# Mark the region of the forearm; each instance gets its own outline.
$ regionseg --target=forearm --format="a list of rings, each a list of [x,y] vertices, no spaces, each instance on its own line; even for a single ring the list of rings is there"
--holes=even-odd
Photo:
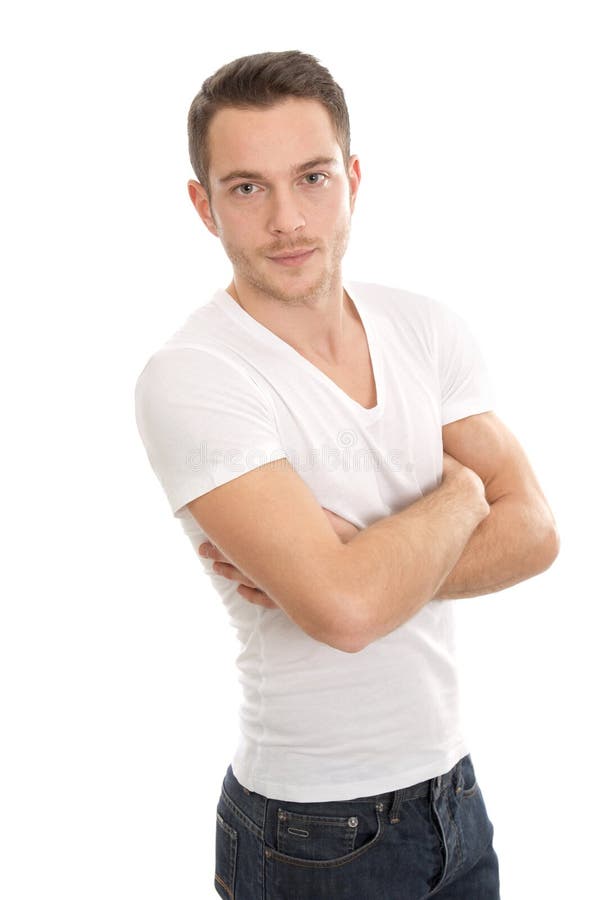
[[[557,540],[552,518],[545,506],[536,499],[507,494],[491,504],[489,514],[474,530],[456,563],[434,595],[434,599],[450,599],[470,597],[499,591],[542,572],[551,564],[557,553]]]
[[[456,564],[473,531],[490,510],[481,489],[481,495],[471,482],[459,479],[444,482],[436,489],[400,512],[379,520],[359,533],[345,545],[344,578],[349,613],[355,625],[356,643],[365,645],[399,627],[433,597]]]

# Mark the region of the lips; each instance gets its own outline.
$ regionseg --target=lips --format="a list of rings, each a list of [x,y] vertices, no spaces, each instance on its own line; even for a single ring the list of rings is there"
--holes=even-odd
[[[298,249],[297,251],[287,252],[283,254],[271,256],[268,258],[280,260],[285,259],[291,259],[300,257],[312,252],[313,248],[306,249]]]
[[[287,254],[274,257],[267,257],[276,265],[288,268],[300,268],[311,259],[314,252],[316,252],[316,247],[309,250],[299,250],[292,254]]]

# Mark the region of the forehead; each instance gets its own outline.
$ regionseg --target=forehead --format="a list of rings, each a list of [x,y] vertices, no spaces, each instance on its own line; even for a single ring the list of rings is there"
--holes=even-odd
[[[210,124],[208,139],[211,177],[218,178],[232,168],[245,168],[273,172],[287,172],[291,164],[299,163],[306,159],[325,155],[343,159],[328,111],[323,104],[316,100],[292,97],[288,98],[272,107],[243,109],[235,108],[223,108],[215,114]]]

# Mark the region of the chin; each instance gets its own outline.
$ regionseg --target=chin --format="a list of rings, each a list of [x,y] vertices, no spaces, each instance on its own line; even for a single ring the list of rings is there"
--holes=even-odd
[[[320,276],[307,277],[294,279],[281,279],[278,283],[273,285],[273,290],[269,292],[283,300],[291,302],[295,301],[302,302],[309,299],[317,298],[329,289],[332,283],[332,279],[323,274]]]

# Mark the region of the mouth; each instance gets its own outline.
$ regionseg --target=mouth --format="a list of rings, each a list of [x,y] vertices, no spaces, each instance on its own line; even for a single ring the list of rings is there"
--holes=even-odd
[[[283,254],[283,255],[268,257],[271,261],[282,265],[291,266],[300,265],[309,259],[317,248],[313,248],[313,249]]]

